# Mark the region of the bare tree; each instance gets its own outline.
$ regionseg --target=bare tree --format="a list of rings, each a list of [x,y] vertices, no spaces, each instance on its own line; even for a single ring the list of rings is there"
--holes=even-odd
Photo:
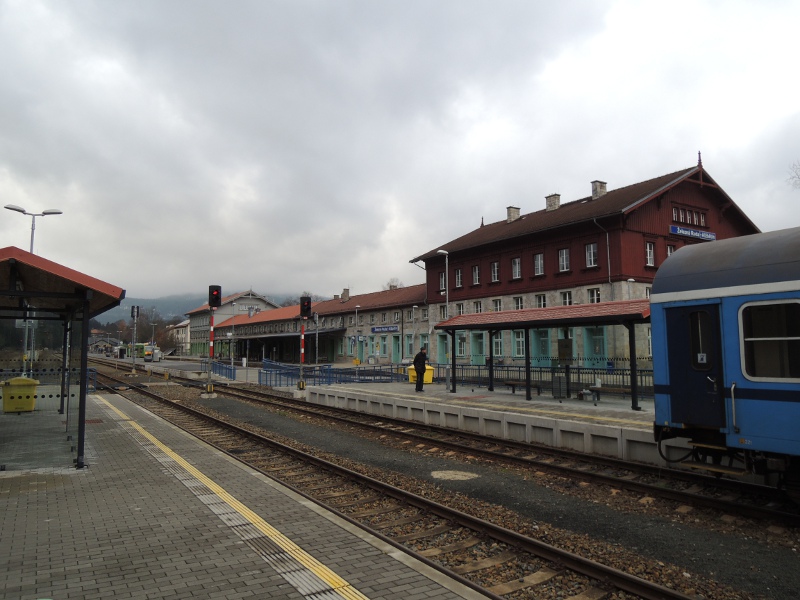
[[[405,287],[403,283],[396,277],[392,277],[383,287],[384,290],[386,290]]]
[[[800,189],[800,160],[793,163],[790,169],[790,176],[788,180],[792,185],[796,189]]]

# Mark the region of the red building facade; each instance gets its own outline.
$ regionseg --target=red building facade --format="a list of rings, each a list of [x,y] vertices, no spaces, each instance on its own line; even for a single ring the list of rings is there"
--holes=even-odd
[[[605,182],[593,181],[590,196],[564,203],[558,194],[547,196],[544,209],[523,215],[517,207],[507,207],[507,219],[477,229],[411,260],[425,262],[427,294],[432,325],[457,314],[593,303],[647,297],[657,268],[682,246],[756,233],[757,228],[698,162],[696,166],[607,192]],[[616,328],[573,328],[558,331],[544,330],[531,332],[535,363],[546,364],[556,355],[557,339],[571,338],[574,357],[592,362],[628,357],[626,334]],[[466,332],[456,335],[454,351],[459,362],[482,364],[488,354],[487,334]],[[514,361],[523,359],[523,332],[508,332],[495,342],[494,354]],[[439,363],[448,360],[446,335],[436,337],[430,356]],[[650,354],[648,330],[640,332],[637,354],[644,358]]]

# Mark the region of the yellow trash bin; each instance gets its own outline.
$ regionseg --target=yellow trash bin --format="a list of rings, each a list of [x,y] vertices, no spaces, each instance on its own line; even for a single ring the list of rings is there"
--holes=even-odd
[[[433,377],[434,369],[431,365],[426,365],[426,371],[423,380],[423,384],[433,383]],[[408,371],[409,383],[416,383],[417,379],[417,372],[413,366],[409,366]]]
[[[33,411],[35,407],[35,400],[36,388],[40,381],[24,377],[18,377],[9,380],[2,383],[3,401],[3,410],[8,413],[13,412],[26,412]]]

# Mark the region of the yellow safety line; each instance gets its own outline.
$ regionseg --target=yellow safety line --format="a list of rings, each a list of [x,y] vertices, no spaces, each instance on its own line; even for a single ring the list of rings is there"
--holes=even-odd
[[[132,426],[155,445],[179,464],[194,477],[205,485],[216,495],[232,508],[252,523],[256,528],[337,592],[347,600],[368,600],[367,596],[361,593],[345,580],[303,550],[292,541],[216,483],[148,432],[134,420],[123,412],[109,403],[105,398],[99,398],[123,419],[129,421]]]

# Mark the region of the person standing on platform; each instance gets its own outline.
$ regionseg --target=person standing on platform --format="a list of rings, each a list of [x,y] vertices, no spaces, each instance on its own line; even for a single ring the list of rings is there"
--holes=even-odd
[[[413,365],[416,372],[416,386],[415,391],[422,392],[423,390],[424,377],[426,372],[428,358],[426,354],[426,348],[423,347],[416,355],[413,361]]]

